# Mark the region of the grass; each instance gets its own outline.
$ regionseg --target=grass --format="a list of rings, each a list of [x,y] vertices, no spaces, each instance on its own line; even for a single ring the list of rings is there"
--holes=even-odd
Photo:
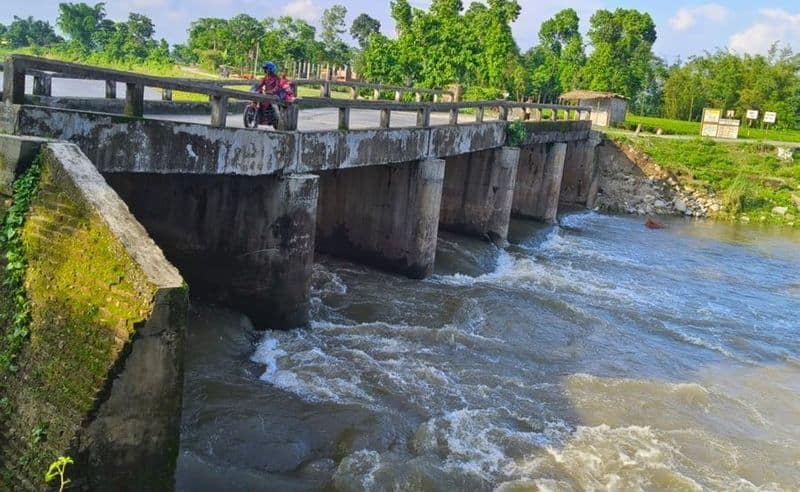
[[[663,133],[669,135],[682,135],[699,136],[701,126],[699,122],[676,120],[661,118],[637,116],[629,113],[626,118],[624,128],[630,130],[635,130],[637,125],[641,125],[643,131],[650,133],[655,133],[658,128],[662,129]],[[774,129],[748,128],[744,126],[740,129],[739,137],[743,139],[768,140],[792,142],[800,142],[800,130],[788,129]]]
[[[684,140],[649,137],[632,138],[618,136],[613,138],[623,144],[630,144],[649,156],[654,162],[674,173],[682,185],[703,189],[720,197],[730,217],[744,215],[754,220],[777,223],[793,223],[800,227],[800,221],[791,217],[800,215],[800,211],[793,204],[792,196],[800,197],[800,156],[789,162],[778,160],[775,146],[762,143],[729,143],[697,138]],[[771,213],[772,208],[785,205],[790,211],[787,218]]]

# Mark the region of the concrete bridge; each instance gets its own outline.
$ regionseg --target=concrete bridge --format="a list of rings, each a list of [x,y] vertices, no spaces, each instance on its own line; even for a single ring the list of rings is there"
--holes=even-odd
[[[17,478],[23,489],[35,489],[47,459],[66,453],[76,458],[73,479],[78,488],[105,490],[169,490],[178,447],[186,302],[185,278],[193,294],[223,303],[247,313],[259,328],[291,328],[307,323],[314,252],[339,256],[420,280],[433,272],[439,228],[477,236],[504,246],[511,215],[552,222],[562,204],[592,207],[597,190],[595,147],[600,143],[588,119],[590,109],[496,101],[462,102],[454,95],[413,88],[375,87],[372,100],[304,98],[289,106],[280,105],[280,131],[228,128],[228,110],[251,100],[281,104],[270,96],[245,93],[209,82],[159,78],[22,56],[11,56],[4,67],[4,103],[0,107],[0,218],[11,183],[39,155],[43,168],[41,182],[22,234],[30,254],[26,285],[32,321],[28,355],[10,384],[7,403],[18,411],[0,415],[0,476]],[[46,84],[59,76],[126,85],[125,98],[52,97]],[[209,103],[145,102],[145,87],[206,94]],[[47,418],[51,438],[44,444],[30,442],[31,428]],[[35,94],[26,95],[26,76],[33,74]],[[148,105],[158,104],[159,118],[145,117]],[[333,81],[317,81],[324,97]],[[403,102],[406,93],[415,94],[413,102]]]
[[[5,103],[0,124],[2,132],[71,141],[80,147],[185,276],[194,294],[209,297],[244,311],[262,328],[281,328],[301,325],[307,322],[311,268],[315,250],[417,278],[424,278],[433,271],[438,228],[484,237],[503,246],[511,215],[553,222],[560,203],[591,206],[597,189],[593,150],[600,140],[590,131],[589,108],[494,101],[472,102],[415,102],[343,100],[310,97],[280,108],[282,131],[225,128],[229,99],[278,101],[269,96],[245,93],[204,82],[160,78],[15,55],[6,61],[4,83]],[[125,116],[59,107],[63,99],[26,101],[24,83],[28,71],[39,77],[67,76],[126,83]],[[145,86],[208,94],[211,124],[157,120],[143,117]],[[296,131],[297,121],[305,109],[336,108],[339,131]],[[381,115],[374,129],[349,129],[351,110],[375,110]],[[515,112],[534,118],[524,122],[524,138],[511,147],[507,141],[508,117]],[[416,126],[397,128],[390,125],[392,112],[415,113]],[[445,111],[447,123],[431,124],[431,114]],[[540,120],[543,110],[556,117],[561,113],[567,120]],[[473,111],[473,122],[460,122],[466,109]],[[406,88],[409,93],[424,94],[424,89]]]

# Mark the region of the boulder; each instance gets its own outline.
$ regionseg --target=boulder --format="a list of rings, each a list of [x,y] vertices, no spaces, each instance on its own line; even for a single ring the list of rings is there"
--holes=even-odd
[[[688,209],[686,203],[682,198],[678,197],[674,199],[674,206],[676,210],[682,213],[686,213]]]
[[[777,215],[781,216],[785,216],[788,211],[788,207],[781,206],[777,206],[772,209],[771,213]]]
[[[800,196],[796,195],[797,194],[792,194],[791,196],[791,200],[792,202],[795,207],[796,208],[800,210]]]

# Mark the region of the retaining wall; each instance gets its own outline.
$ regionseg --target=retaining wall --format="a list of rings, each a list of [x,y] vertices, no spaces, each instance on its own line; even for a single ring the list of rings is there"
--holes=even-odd
[[[42,174],[38,192],[34,196],[22,233],[27,268],[25,275],[25,288],[31,316],[30,335],[19,354],[17,373],[3,374],[6,391],[0,425],[0,481],[6,489],[45,489],[42,478],[50,463],[63,454],[77,462],[67,468],[72,487],[96,490],[171,490],[178,449],[183,375],[182,355],[187,305],[187,290],[179,274],[95,168],[74,144],[40,142]],[[25,165],[10,154],[5,154],[4,171]],[[15,145],[13,139],[0,137],[6,147]],[[0,332],[9,328],[0,320]]]

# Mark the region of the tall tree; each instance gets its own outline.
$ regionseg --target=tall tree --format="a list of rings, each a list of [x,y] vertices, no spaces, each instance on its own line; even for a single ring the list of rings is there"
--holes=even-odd
[[[359,46],[363,49],[366,45],[371,34],[379,32],[381,25],[379,21],[364,13],[355,18],[351,26],[350,31],[351,36],[358,42]]]
[[[332,63],[343,64],[347,62],[350,57],[349,48],[341,39],[341,35],[346,32],[345,18],[348,10],[343,5],[335,4],[324,11],[320,22],[321,26],[321,40],[325,48],[327,61]]]
[[[86,50],[90,50],[94,47],[93,40],[93,34],[100,28],[101,24],[105,17],[105,3],[100,2],[91,7],[85,3],[59,3],[59,14],[56,22],[58,27],[74,41],[80,47]]]
[[[630,9],[617,9],[613,12],[601,9],[591,17],[588,35],[594,49],[588,58],[583,76],[590,89],[618,92],[629,97],[636,97],[645,86],[649,77],[652,77],[653,58],[652,47],[656,39],[655,25],[649,14]]]

